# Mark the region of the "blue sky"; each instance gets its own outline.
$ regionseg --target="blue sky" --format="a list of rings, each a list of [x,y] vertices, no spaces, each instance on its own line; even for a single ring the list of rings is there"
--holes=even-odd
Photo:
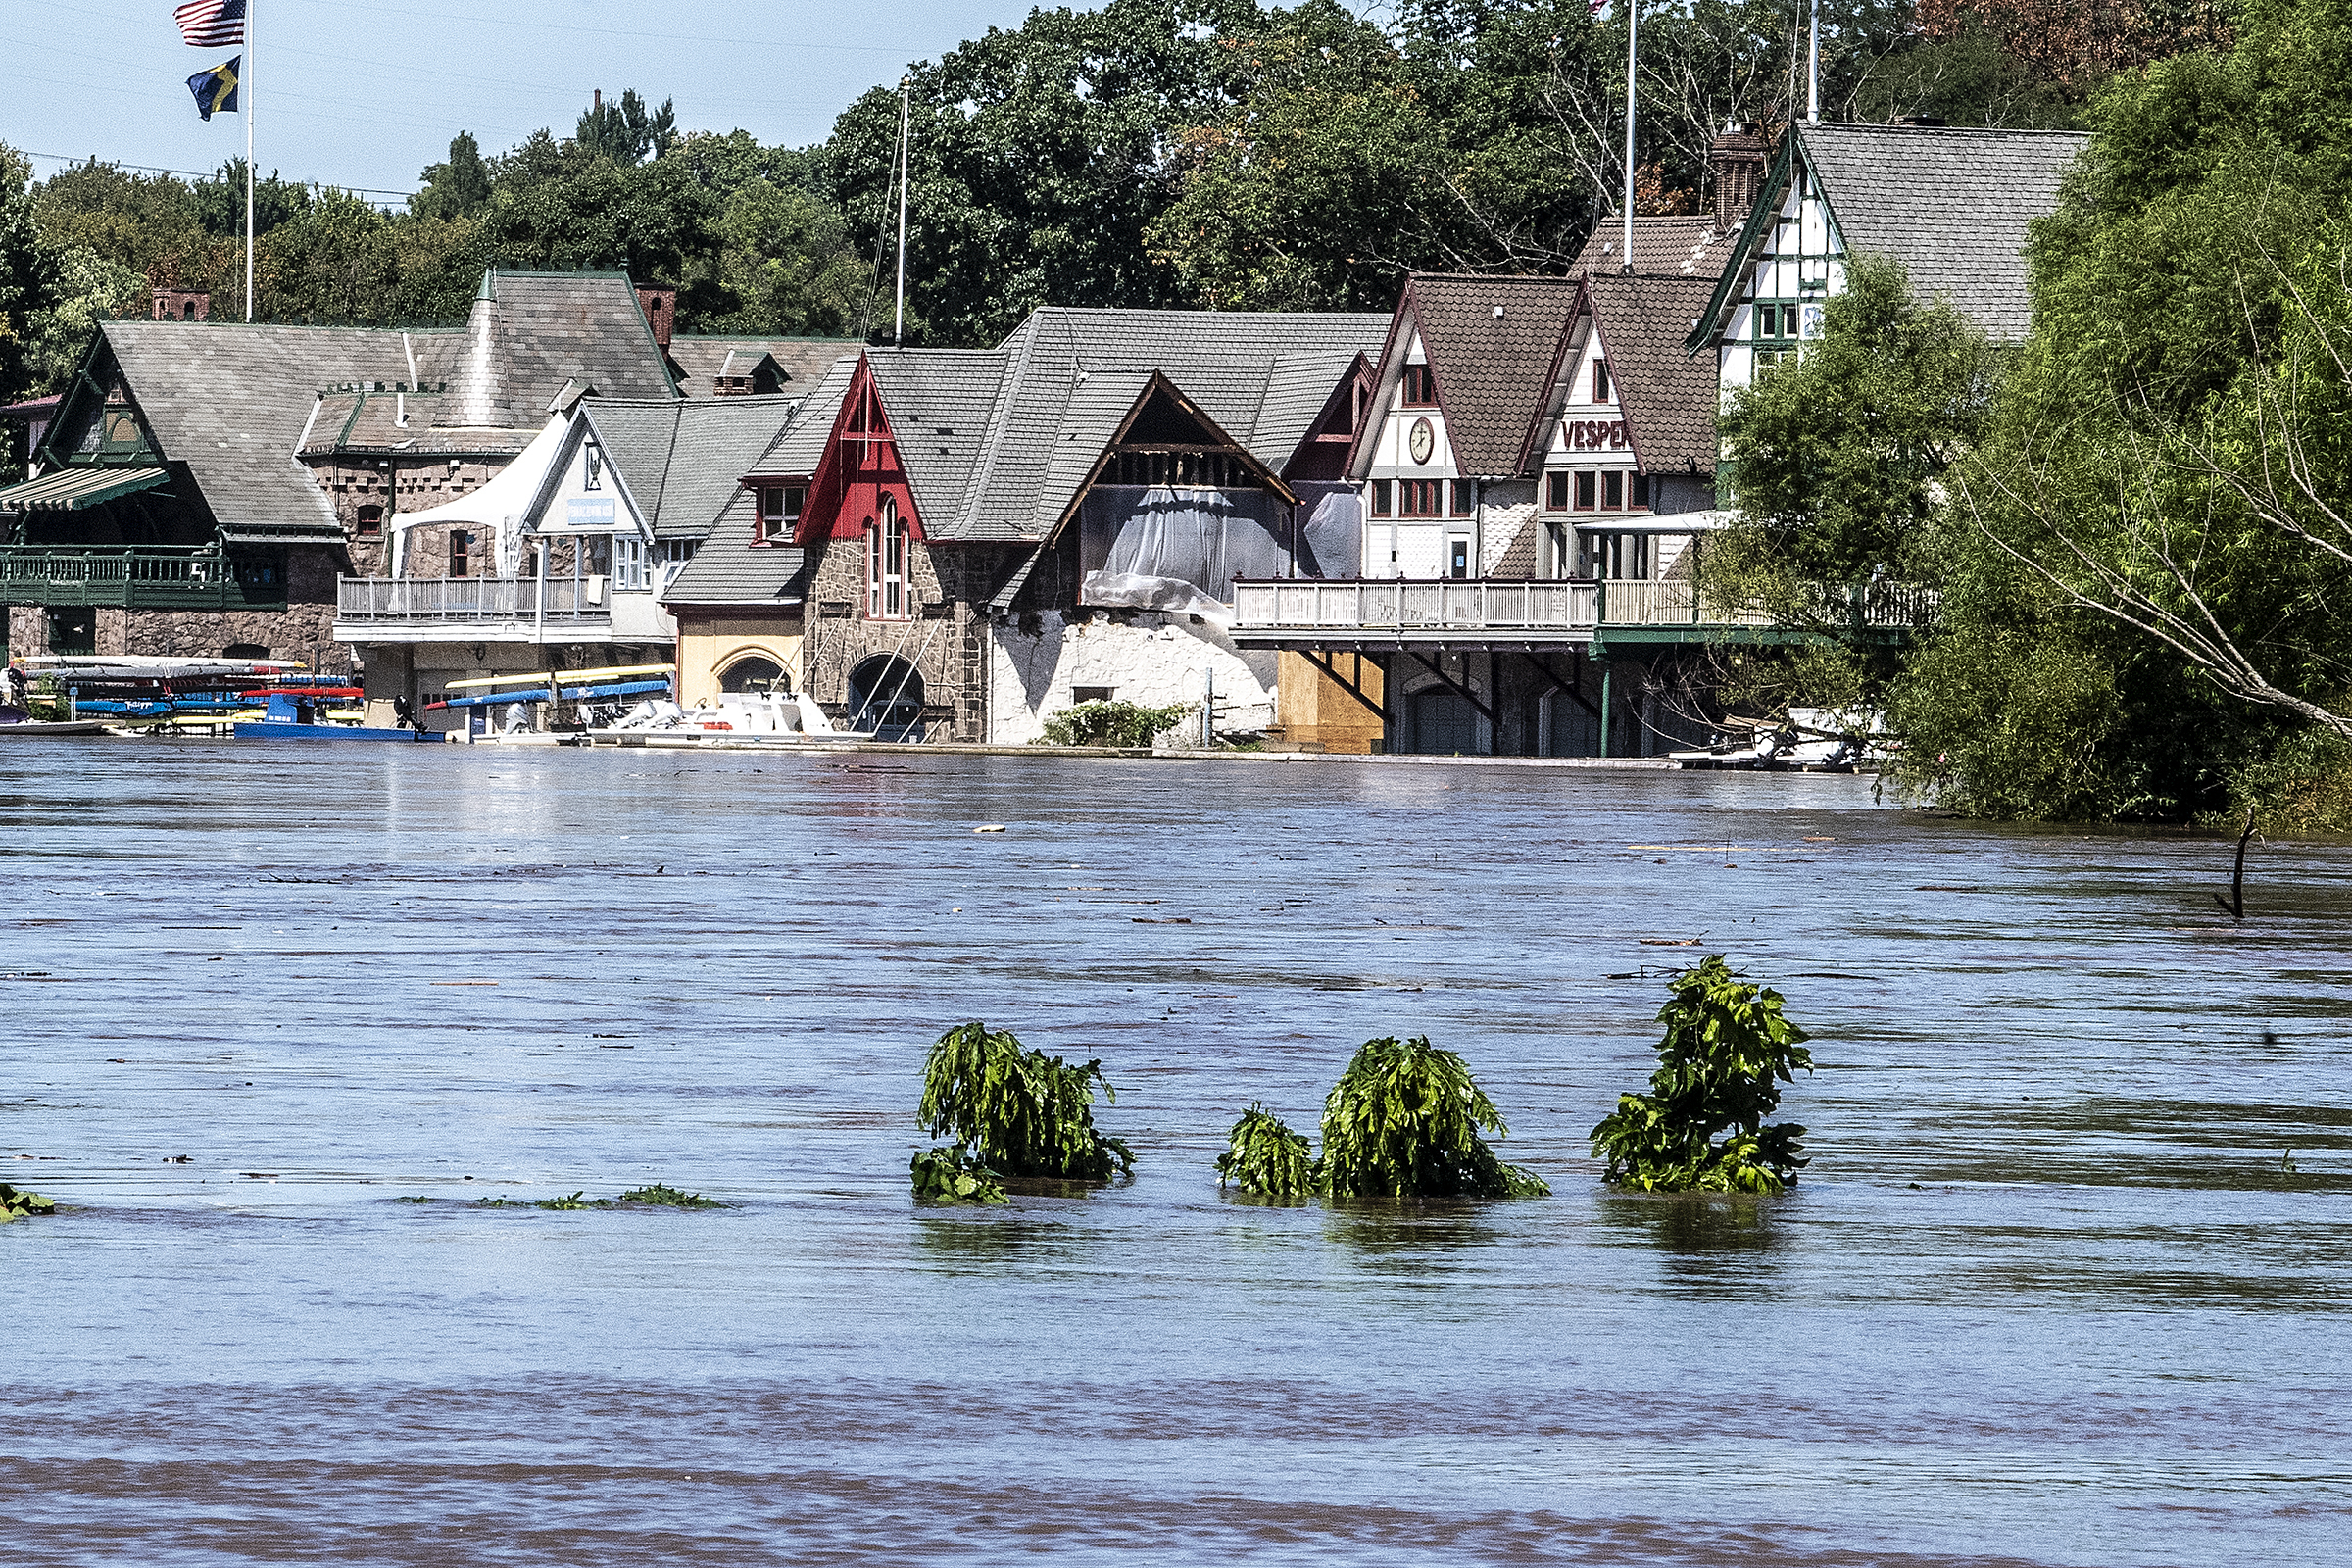
[[[287,177],[407,193],[459,130],[471,129],[487,154],[505,149],[543,124],[566,133],[594,88],[675,100],[682,128],[750,130],[764,143],[806,144],[825,137],[838,111],[872,84],[895,81],[909,61],[932,58],[993,25],[1017,25],[1033,0],[860,0],[853,6],[795,0],[257,0],[257,166]],[[242,152],[242,121],[199,121],[184,78],[237,52],[185,46],[172,21],[173,0],[7,0],[5,52],[17,66],[0,108],[0,140],[24,152],[204,172]],[[38,174],[60,167],[53,157],[35,157]]]

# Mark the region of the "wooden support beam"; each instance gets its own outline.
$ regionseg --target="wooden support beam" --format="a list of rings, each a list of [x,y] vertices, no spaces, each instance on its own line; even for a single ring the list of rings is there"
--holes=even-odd
[[[1362,707],[1381,720],[1385,727],[1393,722],[1393,715],[1383,704],[1374,702],[1352,681],[1338,672],[1335,655],[1318,656],[1316,651],[1309,650],[1302,654],[1308,662],[1324,672],[1334,683],[1339,685]]]

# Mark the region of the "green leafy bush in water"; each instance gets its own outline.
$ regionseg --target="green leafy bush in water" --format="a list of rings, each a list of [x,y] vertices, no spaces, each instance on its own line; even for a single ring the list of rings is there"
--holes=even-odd
[[[585,1200],[583,1192],[576,1191],[571,1195],[536,1200],[533,1206],[548,1210],[581,1210],[613,1206],[607,1200]]]
[[[1548,1196],[1548,1186],[1531,1171],[1502,1162],[1480,1134],[1508,1135],[1506,1126],[1458,1054],[1433,1047],[1426,1036],[1401,1041],[1393,1037],[1368,1041],[1358,1052],[1329,1095],[1321,1124],[1320,1189],[1332,1197],[1456,1197],[1489,1198]]]
[[[656,1183],[622,1192],[617,1200],[619,1203],[666,1206],[687,1209],[714,1209],[728,1207],[723,1201],[706,1199],[698,1193],[687,1193],[664,1184]]]
[[[1221,1187],[1230,1183],[1247,1193],[1281,1198],[1303,1198],[1319,1189],[1319,1173],[1306,1137],[1292,1130],[1260,1104],[1252,1104],[1230,1130],[1228,1151],[1215,1161]]]
[[[1000,1204],[1009,1201],[997,1174],[973,1157],[962,1145],[916,1153],[909,1164],[915,1197],[941,1201]]]
[[[1077,1066],[1023,1046],[1010,1032],[993,1032],[977,1020],[948,1031],[930,1048],[917,1121],[927,1135],[954,1139],[953,1170],[1000,1184],[1004,1177],[1043,1177],[1101,1181],[1132,1171],[1132,1155],[1123,1141],[1100,1133],[1093,1121],[1094,1085],[1101,1084],[1106,1102],[1116,1100],[1096,1059]],[[919,1155],[915,1175],[919,1191],[924,1178]]]
[[[1607,1158],[1606,1182],[1649,1192],[1704,1191],[1778,1194],[1797,1179],[1805,1128],[1791,1123],[1765,1125],[1794,1069],[1813,1070],[1804,1031],[1783,1015],[1781,994],[1738,980],[1719,954],[1673,977],[1671,998],[1657,1016],[1667,1026],[1648,1094],[1622,1095],[1617,1109],[1592,1131],[1592,1152]]]
[[[1158,734],[1176,725],[1191,710],[1186,706],[1149,708],[1126,702],[1097,702],[1081,703],[1051,715],[1044,724],[1044,734],[1036,744],[1061,746],[1151,747]]]
[[[38,1194],[17,1188],[5,1183],[0,1183],[0,1225],[34,1216],[47,1216],[55,1213],[56,1205],[53,1200]]]

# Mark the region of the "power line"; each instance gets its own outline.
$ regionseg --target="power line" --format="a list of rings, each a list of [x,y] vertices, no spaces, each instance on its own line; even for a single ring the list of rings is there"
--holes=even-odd
[[[197,179],[213,179],[220,171],[197,171],[139,165],[102,157],[93,153],[84,158],[26,150],[20,150],[28,158],[42,159],[72,167],[92,163],[119,169],[176,175]],[[377,195],[408,199],[416,192],[346,185],[330,181],[312,180],[287,182],[344,191],[356,195]]]

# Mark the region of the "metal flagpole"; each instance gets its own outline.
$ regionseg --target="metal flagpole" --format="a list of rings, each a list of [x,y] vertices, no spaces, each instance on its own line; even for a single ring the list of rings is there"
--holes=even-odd
[[[1636,140],[1635,119],[1636,107],[1636,41],[1638,33],[1638,0],[1625,0],[1628,24],[1627,115],[1622,270],[1630,274],[1634,270],[1634,216],[1636,177],[1635,154]]]
[[[899,173],[900,200],[893,344],[900,347],[903,333],[907,192],[908,146],[910,134],[910,76],[902,77],[902,131]]]
[[[245,18],[244,78],[239,86],[244,102],[247,137],[245,280],[245,320],[250,323],[254,316],[254,253],[255,231],[254,199],[255,186],[254,164],[254,13],[259,0],[248,0]]]
[[[1813,0],[1811,19],[1811,30],[1808,69],[1808,122],[1817,124],[1820,121],[1819,69],[1819,0]]]

